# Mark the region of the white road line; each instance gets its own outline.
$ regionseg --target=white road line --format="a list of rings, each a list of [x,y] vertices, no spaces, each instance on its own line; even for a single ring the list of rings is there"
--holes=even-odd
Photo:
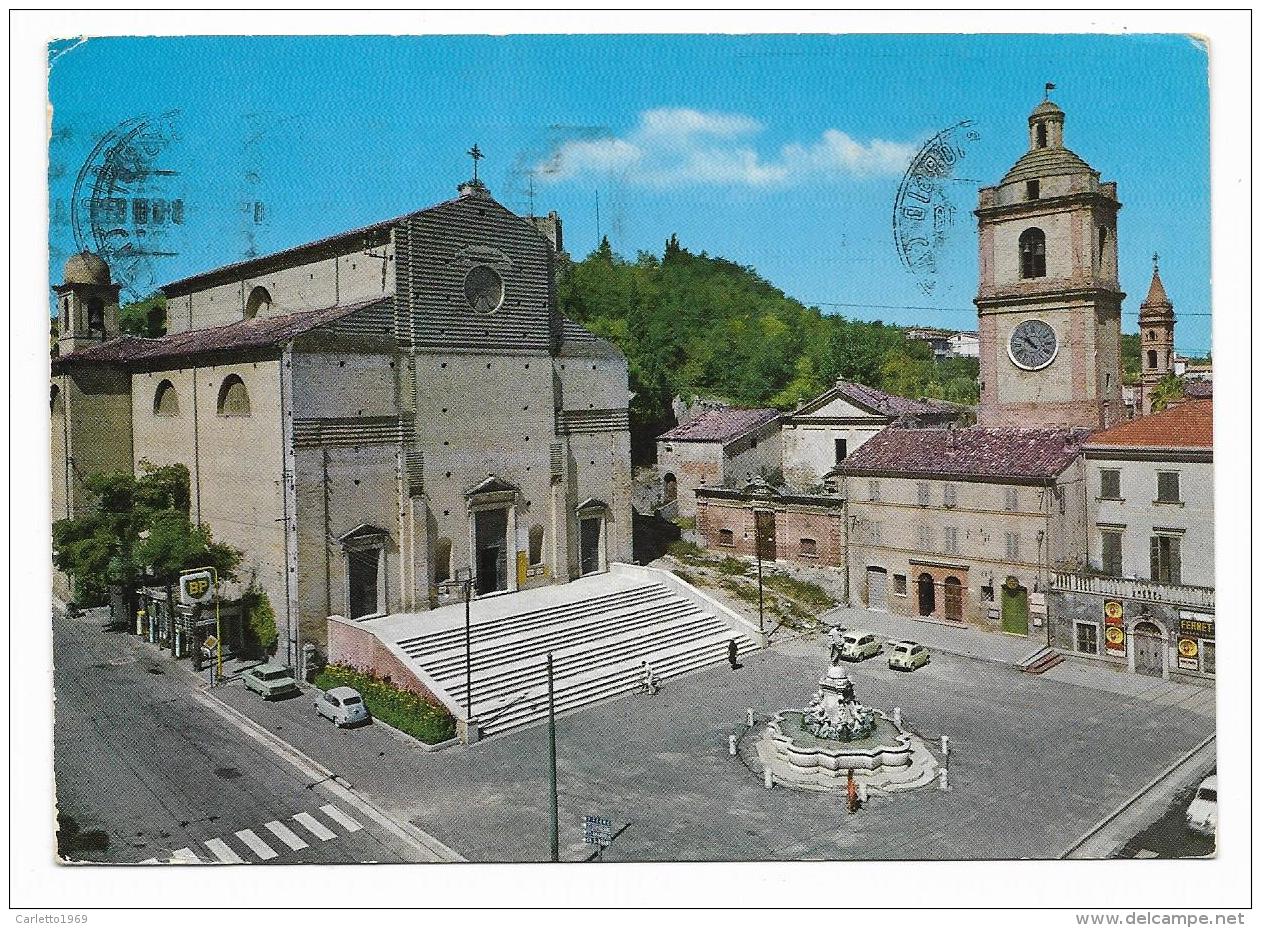
[[[235,836],[245,844],[262,860],[267,860],[277,856],[277,852],[268,845],[255,833],[250,828],[235,832]]]
[[[305,812],[294,815],[293,818],[319,839],[326,841],[336,837],[335,833],[330,830],[308,813]]]
[[[279,821],[268,822],[265,827],[275,835],[292,850],[300,850],[310,846],[300,838],[290,829]]]
[[[360,823],[330,803],[320,807],[321,810],[332,819],[340,824],[349,832],[355,832],[363,827]]]
[[[172,852],[171,858],[174,863],[201,863],[200,859],[190,848],[186,847]]]
[[[227,864],[244,863],[244,860],[223,841],[219,837],[205,842],[206,847],[212,852],[219,862]]]

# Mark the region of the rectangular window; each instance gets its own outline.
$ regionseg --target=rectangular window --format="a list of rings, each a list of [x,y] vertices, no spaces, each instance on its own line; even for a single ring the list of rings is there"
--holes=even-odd
[[[800,541],[800,553],[802,557],[811,558],[817,557],[817,549],[816,540],[809,538],[802,538]]]
[[[1123,575],[1122,544],[1122,533],[1118,531],[1101,531],[1101,567],[1104,573],[1113,576],[1119,577]]]
[[[1158,486],[1157,502],[1173,503],[1180,502],[1179,472],[1157,472]]]
[[[1014,487],[1007,487],[1005,490],[1005,509],[1009,511],[1016,511],[1019,507],[1019,497],[1018,488]]]
[[[1036,200],[1040,198],[1040,180],[1030,180],[1026,182],[1026,196],[1028,200]]]
[[[882,543],[882,523],[878,522],[869,523],[870,540],[872,544],[878,545]]]
[[[943,486],[943,505],[947,508],[954,508],[957,504],[957,487],[953,484],[948,483]]]
[[[1201,671],[1207,674],[1215,674],[1215,640],[1200,640],[1200,649]]]
[[[930,501],[930,487],[928,483],[922,482],[917,484],[918,504],[921,506],[928,506]]]
[[[1102,469],[1100,473],[1100,499],[1118,500],[1122,498],[1121,493],[1120,470],[1114,469]]]
[[[920,526],[918,530],[918,538],[920,551],[929,551],[933,550],[933,536],[931,528],[927,526]]]
[[[945,552],[951,554],[958,554],[958,529],[955,527],[946,527],[944,531],[945,543]]]
[[[718,535],[719,545],[729,547],[734,546],[734,538],[733,531],[729,529],[720,529]]]
[[[1010,532],[1005,534],[1006,548],[1006,559],[1011,562],[1016,562],[1020,560],[1020,537],[1018,533],[1012,533]]]
[[[1098,625],[1091,623],[1078,621],[1076,625],[1075,645],[1077,652],[1092,654],[1098,654]]]
[[[1151,580],[1163,583],[1180,584],[1180,537],[1168,535],[1151,536],[1150,542]]]
[[[835,461],[838,464],[844,461],[847,456],[847,439],[834,439]]]
[[[868,497],[869,501],[880,501],[880,492],[879,481],[875,480],[868,480]]]
[[[895,595],[907,596],[907,576],[903,574],[894,574],[893,579],[893,591]]]

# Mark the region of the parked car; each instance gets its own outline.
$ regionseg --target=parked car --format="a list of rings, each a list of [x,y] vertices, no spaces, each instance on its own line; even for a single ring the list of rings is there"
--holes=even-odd
[[[248,689],[258,693],[265,699],[271,699],[298,692],[298,684],[292,672],[286,667],[280,665],[267,663],[250,669],[243,674],[244,685]]]
[[[367,721],[369,714],[360,693],[351,687],[339,686],[319,694],[314,703],[316,712],[339,726],[347,726]]]
[[[1189,829],[1204,835],[1211,836],[1216,833],[1218,817],[1217,792],[1217,776],[1214,774],[1203,780],[1199,786],[1193,799],[1186,812],[1186,818]]]
[[[890,642],[891,647],[888,658],[888,666],[892,669],[899,669],[912,671],[929,662],[930,656],[928,649],[924,646],[916,642],[907,640]]]
[[[842,645],[841,658],[852,661],[860,661],[878,654],[882,651],[882,642],[875,633],[860,630],[846,633],[841,638]]]

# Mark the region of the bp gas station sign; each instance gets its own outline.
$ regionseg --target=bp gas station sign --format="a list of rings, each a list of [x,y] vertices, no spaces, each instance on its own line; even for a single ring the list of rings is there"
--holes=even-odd
[[[186,573],[180,577],[181,600],[188,605],[203,604],[212,600],[214,596],[213,572],[209,570],[200,570]]]

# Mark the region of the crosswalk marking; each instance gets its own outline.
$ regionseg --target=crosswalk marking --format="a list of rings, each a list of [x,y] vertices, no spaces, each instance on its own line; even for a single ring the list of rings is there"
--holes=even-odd
[[[235,832],[236,837],[249,847],[261,860],[267,860],[277,856],[277,852],[273,849],[254,832],[249,829],[245,829]]]
[[[353,832],[359,830],[363,827],[359,822],[333,805],[327,804],[319,808],[332,819],[342,825],[349,832]]]
[[[243,859],[224,842],[219,837],[205,842],[206,847],[211,851],[220,863],[244,863]]]
[[[292,850],[300,850],[310,846],[300,838],[290,829],[279,821],[268,822],[265,827],[275,835]]]
[[[335,837],[335,833],[330,830],[308,813],[304,812],[293,815],[293,818],[318,838],[325,841],[329,840]]]
[[[172,860],[177,863],[201,863],[200,859],[188,846],[172,852]]]

